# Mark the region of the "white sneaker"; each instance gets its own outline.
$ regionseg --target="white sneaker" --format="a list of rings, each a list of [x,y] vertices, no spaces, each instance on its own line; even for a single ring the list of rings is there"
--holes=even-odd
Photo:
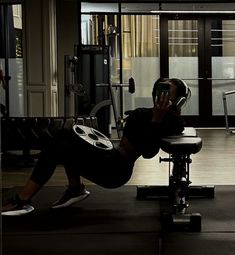
[[[1,213],[2,216],[21,216],[29,213],[33,211],[34,211],[34,207],[30,204],[30,201],[26,201],[20,200],[21,199],[17,196],[16,196],[10,200],[3,205]]]
[[[60,199],[53,203],[52,207],[50,208],[55,209],[62,208],[70,206],[73,204],[74,204],[87,198],[90,194],[90,192],[86,190],[84,185],[82,185],[80,189],[77,189],[68,187],[65,191],[63,195]]]

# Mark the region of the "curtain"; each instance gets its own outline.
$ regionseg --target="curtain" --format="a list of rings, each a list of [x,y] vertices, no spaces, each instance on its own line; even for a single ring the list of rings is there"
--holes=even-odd
[[[158,30],[159,24],[159,20],[156,16],[142,15],[128,15],[122,16],[122,38],[123,54],[124,58],[133,57],[155,57],[159,55],[159,28]]]

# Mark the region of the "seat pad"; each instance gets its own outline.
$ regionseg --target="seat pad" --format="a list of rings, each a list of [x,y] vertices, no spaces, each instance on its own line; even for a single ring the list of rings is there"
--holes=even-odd
[[[202,147],[202,139],[199,137],[191,137],[180,136],[176,137],[172,137],[162,138],[161,143],[161,149],[165,152],[169,153],[170,154],[194,154],[200,151]]]

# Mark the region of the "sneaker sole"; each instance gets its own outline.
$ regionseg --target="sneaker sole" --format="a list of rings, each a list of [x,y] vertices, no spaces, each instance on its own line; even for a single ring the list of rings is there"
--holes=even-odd
[[[87,193],[84,194],[79,196],[79,197],[72,198],[66,202],[66,203],[50,207],[52,208],[50,209],[55,209],[64,208],[72,205],[76,203],[86,199],[86,198],[91,194],[87,192]]]
[[[1,215],[4,216],[20,216],[25,215],[32,212],[33,210],[34,212],[34,207],[31,205],[25,205],[23,209],[12,211],[1,212]]]

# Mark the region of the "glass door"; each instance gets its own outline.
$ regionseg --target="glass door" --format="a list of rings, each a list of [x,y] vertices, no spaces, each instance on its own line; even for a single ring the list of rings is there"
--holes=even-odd
[[[102,5],[95,9],[89,9],[89,3],[82,4],[82,40],[83,44],[103,44],[111,46],[111,64],[110,75],[112,83],[127,83],[130,77],[134,78],[136,87],[135,94],[131,95],[125,87],[115,90],[120,115],[127,110],[142,106],[152,107],[151,90],[154,82],[160,77],[166,78],[170,77],[180,78],[186,81],[191,91],[191,96],[187,104],[183,107],[182,112],[188,125],[211,127],[225,127],[222,93],[235,89],[235,20],[233,16],[222,13],[212,14],[206,13],[157,13],[152,10],[158,10],[157,4],[141,5],[140,10],[137,5],[127,4],[123,5],[108,4],[104,10]],[[231,124],[235,126],[235,104],[234,95],[227,97],[228,108]]]
[[[184,79],[189,86],[191,91],[191,97],[188,102],[182,110],[182,114],[185,115],[186,122],[190,125],[198,126],[225,127],[225,121],[222,94],[225,92],[235,90],[235,20],[230,18],[214,18],[204,16],[192,17],[177,17],[171,18],[167,17],[163,18],[161,29],[167,26],[167,33],[163,34],[161,45],[164,45],[161,49],[163,58],[167,60],[165,65],[161,65],[164,77],[175,77]],[[234,95],[227,97],[227,101],[231,123],[234,123],[235,107]]]
[[[191,95],[190,102],[182,108],[182,115],[199,115],[199,102],[198,98],[199,92],[198,93],[199,83],[199,56],[198,58],[199,50],[199,33],[198,20],[191,20],[186,19],[184,20],[178,19],[180,20],[168,20],[168,48],[169,78],[180,78],[186,81],[191,91]]]
[[[154,82],[160,77],[160,38],[159,31],[160,19],[159,15],[138,13],[133,14],[128,11],[133,5],[123,8],[122,15],[116,4],[101,5],[97,4],[82,3],[81,10],[81,43],[84,45],[88,44],[97,45],[108,45],[110,49],[110,77],[112,84],[128,84],[130,77],[134,78],[135,82],[135,95],[130,94],[127,86],[122,86],[114,90],[114,95],[116,99],[118,111],[118,115],[122,117],[124,112],[141,106],[152,107],[152,102],[151,93]]]
[[[160,42],[159,15],[145,15],[122,15],[121,20],[122,27],[121,32],[122,44],[122,72],[123,82],[127,82],[130,77],[135,78],[135,86],[136,88],[134,96],[130,94],[126,89],[124,92],[124,110],[134,109],[140,107],[152,107],[153,103],[151,97],[151,93],[154,82],[160,77]]]
[[[235,19],[212,19],[207,21],[208,23],[208,29],[210,29],[210,33],[211,38],[209,48],[210,46],[211,58],[211,77],[207,78],[211,81],[212,91],[212,116],[220,116],[224,114],[223,108],[222,95],[223,92],[231,91],[235,91]],[[228,110],[230,115],[235,115],[235,94],[227,97]]]
[[[23,74],[23,70],[22,33],[22,5],[0,5],[0,71],[1,73],[0,90],[1,116],[10,116],[15,117],[24,116],[24,91]]]

